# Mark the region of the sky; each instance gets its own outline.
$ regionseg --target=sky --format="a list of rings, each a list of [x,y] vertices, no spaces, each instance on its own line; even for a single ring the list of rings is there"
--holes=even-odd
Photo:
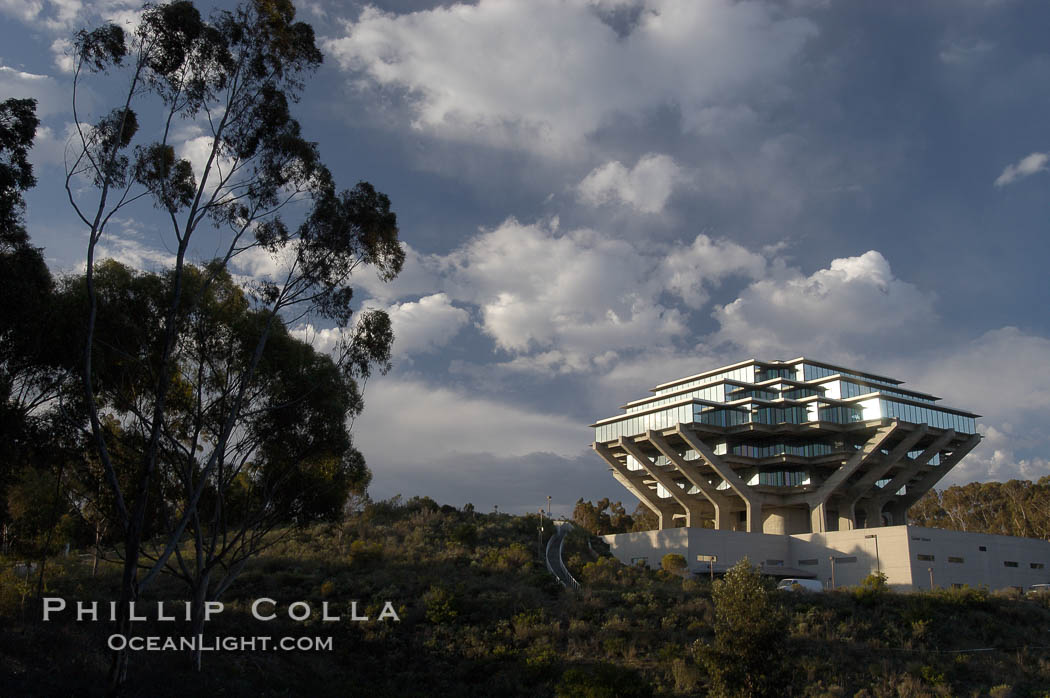
[[[393,371],[366,382],[365,411],[354,423],[355,440],[374,473],[372,497],[427,495],[442,503],[533,512],[553,497],[553,510],[568,514],[577,498],[635,501],[590,450],[593,423],[666,381],[750,358],[787,360],[801,355],[894,377],[953,406],[979,413],[983,441],[941,484],[1050,475],[1050,286],[1046,275],[1050,213],[1050,54],[1045,36],[1050,4],[1001,0],[856,3],[815,0],[524,0],[341,2],[296,2],[300,18],[313,24],[325,58],[294,112],[343,187],[366,179],[391,197],[407,253],[405,269],[391,284],[366,271],[356,279],[358,303],[390,312],[396,335]],[[124,0],[0,0],[0,98],[35,96],[42,121],[32,155],[39,184],[27,197],[29,230],[56,274],[83,268],[86,237],[65,200],[63,155],[71,118],[69,40],[74,30],[106,20],[133,24],[140,5]],[[148,208],[121,221],[103,244],[109,255],[140,268],[154,270],[170,258],[170,244],[157,235]],[[333,340],[326,327],[301,325],[295,331],[324,350]],[[186,129],[178,152],[190,158],[200,135]],[[108,109],[103,93],[87,91],[87,108]]]

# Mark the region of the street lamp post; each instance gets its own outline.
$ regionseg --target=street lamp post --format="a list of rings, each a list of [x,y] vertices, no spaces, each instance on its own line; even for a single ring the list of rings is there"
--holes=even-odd
[[[931,592],[934,588],[934,574],[933,567],[928,567],[928,571],[930,580],[930,586]]]
[[[831,590],[835,590],[836,586],[835,579],[835,561],[834,556],[829,556],[829,560],[831,572]]]
[[[539,510],[539,537],[538,541],[539,553],[540,557],[544,558],[543,543],[544,521],[542,506]]]
[[[551,501],[552,498],[549,494],[547,497],[547,514],[548,518],[550,517]]]
[[[713,565],[717,558],[718,557],[713,555],[709,556],[710,576],[711,581],[713,582],[714,578]]]

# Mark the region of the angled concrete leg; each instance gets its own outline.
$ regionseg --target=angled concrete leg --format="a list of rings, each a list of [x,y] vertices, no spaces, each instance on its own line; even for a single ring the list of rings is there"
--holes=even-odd
[[[822,501],[811,507],[810,513],[811,529],[811,533],[823,533],[827,532],[826,517],[826,510],[824,502]]]

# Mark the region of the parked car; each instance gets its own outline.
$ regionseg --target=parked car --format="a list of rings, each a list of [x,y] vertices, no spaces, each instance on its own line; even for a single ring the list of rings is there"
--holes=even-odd
[[[780,581],[777,586],[777,590],[794,591],[824,592],[823,584],[819,580],[813,579],[807,579],[787,578]]]
[[[1031,595],[1045,593],[1050,592],[1050,584],[1043,583],[1039,584],[1032,585],[1028,588],[1027,593]]]

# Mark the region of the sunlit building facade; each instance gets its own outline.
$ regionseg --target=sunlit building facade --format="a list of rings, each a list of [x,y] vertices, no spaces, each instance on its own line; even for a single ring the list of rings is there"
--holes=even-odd
[[[680,526],[781,534],[819,533],[905,524],[907,510],[980,442],[974,413],[941,405],[938,397],[902,387],[902,381],[800,357],[789,361],[750,360],[657,385],[650,396],[624,405],[622,414],[595,422],[593,448],[609,467],[614,477],[658,516],[661,530]]]

